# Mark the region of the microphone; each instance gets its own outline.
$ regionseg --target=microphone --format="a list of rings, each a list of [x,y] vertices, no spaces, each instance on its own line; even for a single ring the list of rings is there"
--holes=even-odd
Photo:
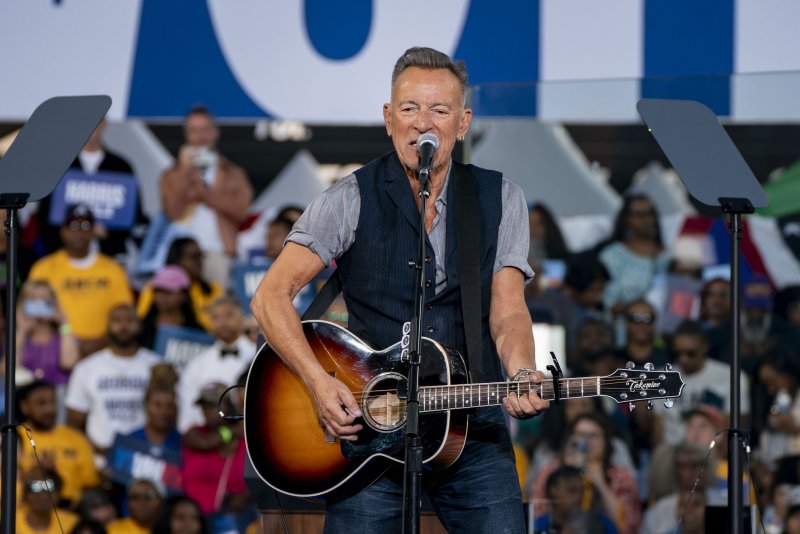
[[[437,136],[431,133],[424,133],[418,137],[416,144],[419,154],[419,168],[420,180],[427,180],[432,166],[434,156],[439,146],[440,142]]]

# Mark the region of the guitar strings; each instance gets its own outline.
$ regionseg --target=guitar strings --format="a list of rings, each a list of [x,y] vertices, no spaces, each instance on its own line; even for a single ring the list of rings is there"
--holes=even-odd
[[[448,398],[453,396],[472,397],[476,391],[458,391],[459,387],[463,388],[468,387],[478,388],[477,395],[481,396],[484,392],[476,385],[469,386],[465,385],[454,385],[422,386],[420,391],[433,392],[428,397],[433,399],[442,398]],[[607,382],[601,385],[603,393],[596,393],[596,384],[591,384],[590,388],[582,388],[582,396],[601,396],[606,393],[625,392],[632,392],[631,388],[627,383],[629,379],[618,379],[618,384],[626,383],[622,388],[617,385],[609,386]],[[353,391],[356,400],[372,397],[378,398],[384,394],[397,394],[397,388],[389,389],[374,389],[367,393]],[[555,392],[552,382],[546,383],[533,384],[525,393],[533,391],[539,394],[554,394]],[[506,393],[517,393],[516,389],[527,389],[523,388],[510,388],[510,384],[526,384],[526,382],[519,383],[501,382],[497,383],[481,384],[481,387],[492,385],[497,385],[496,391],[502,393],[502,386],[506,386]],[[434,388],[451,389],[446,394],[437,396]],[[558,389],[565,394],[567,389],[563,382]],[[640,389],[635,391],[655,392],[651,389]],[[577,389],[569,388],[571,393],[577,393]],[[655,398],[667,398],[671,395],[663,395]],[[491,391],[487,386],[486,395]],[[641,400],[648,398],[643,396]]]

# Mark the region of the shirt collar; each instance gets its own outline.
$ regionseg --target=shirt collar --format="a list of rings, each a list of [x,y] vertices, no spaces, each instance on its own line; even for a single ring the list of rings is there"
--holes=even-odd
[[[452,171],[453,164],[452,157],[446,174],[446,175],[444,184],[435,202],[437,203],[441,202],[445,207],[447,204],[447,191]]]

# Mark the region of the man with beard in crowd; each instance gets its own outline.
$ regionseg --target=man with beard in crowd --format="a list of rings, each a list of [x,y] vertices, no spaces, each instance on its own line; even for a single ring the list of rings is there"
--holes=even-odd
[[[108,347],[91,355],[76,365],[70,378],[65,401],[67,408],[67,423],[80,431],[85,428],[86,434],[97,451],[105,451],[112,443],[116,433],[128,433],[143,426],[145,422],[144,395],[150,376],[150,368],[162,360],[158,355],[140,346],[138,340],[141,329],[141,324],[132,305],[125,304],[114,307],[109,315],[107,336],[109,340]]]
[[[44,381],[35,381],[18,389],[17,398],[21,420],[30,428],[39,458],[42,464],[55,469],[63,481],[60,498],[76,505],[84,489],[100,485],[100,478],[94,464],[92,447],[86,437],[80,432],[71,427],[61,424],[56,424],[56,397],[53,385]],[[25,428],[19,427],[20,443],[19,466],[21,472],[27,472],[38,464]]]

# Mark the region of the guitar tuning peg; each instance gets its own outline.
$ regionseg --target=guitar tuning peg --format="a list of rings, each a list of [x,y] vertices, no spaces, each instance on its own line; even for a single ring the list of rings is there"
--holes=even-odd
[[[635,405],[633,402],[629,402],[628,405],[628,407],[629,413],[634,411],[635,407]]]
[[[674,406],[674,402],[672,399],[668,399],[664,401],[664,406],[668,409],[672,408]]]
[[[651,411],[653,408],[653,402],[654,401],[651,400],[647,401],[647,407],[648,411]]]
[[[653,371],[654,369],[654,365],[652,362],[648,362],[644,364],[644,369],[647,371]]]
[[[671,371],[673,367],[674,366],[670,363],[666,363],[665,366],[665,371]]]
[[[628,361],[625,367],[630,370],[635,369],[635,363],[631,361]]]

